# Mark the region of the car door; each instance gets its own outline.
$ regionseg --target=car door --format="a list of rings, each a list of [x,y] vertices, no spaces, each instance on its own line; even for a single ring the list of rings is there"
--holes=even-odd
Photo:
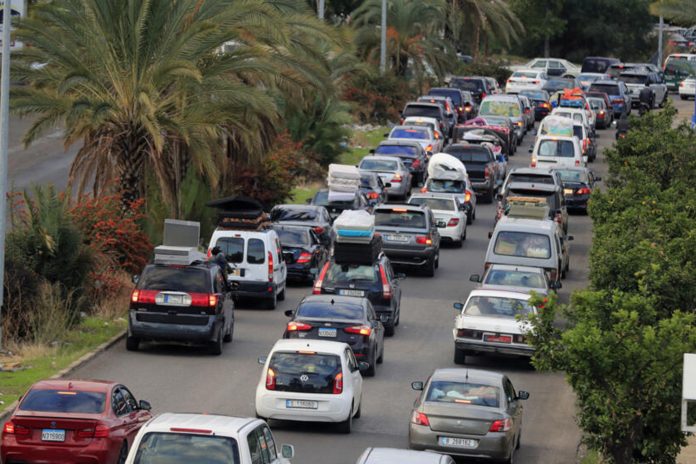
[[[558,76],[563,76],[566,72],[567,70],[565,66],[560,62],[556,60],[549,60],[549,64],[547,72],[549,75]]]
[[[286,264],[282,254],[282,248],[277,235],[274,231],[271,236],[272,236],[272,240],[270,244],[271,251],[275,245],[275,255],[274,259],[276,263],[280,264],[274,268],[274,274],[279,287],[285,288],[285,284],[287,275],[287,264]]]
[[[344,355],[347,370],[350,377],[350,382],[352,390],[353,400],[353,413],[360,407],[362,396],[362,389],[363,379],[359,369],[359,364],[350,348],[346,348]]]
[[[229,292],[223,275],[218,269],[214,271],[213,279],[214,291],[222,301],[222,312],[224,319],[224,333],[227,333],[234,322],[234,304]]]
[[[368,321],[373,330],[374,337],[374,341],[376,345],[378,356],[382,351],[384,347],[384,327],[383,325],[377,316],[371,303],[367,300],[367,315]]]
[[[401,291],[400,284],[400,280],[396,278],[396,277],[391,264],[388,258],[385,255],[382,259],[382,264],[386,271],[388,280],[391,286],[392,290],[392,298],[394,302],[394,310],[400,310]]]
[[[121,385],[116,388],[119,388],[128,408],[129,411],[126,418],[127,423],[124,426],[129,445],[132,444],[138,431],[143,424],[149,420],[152,416],[150,412],[145,410],[140,409],[138,404],[135,398],[132,394],[126,387]]]
[[[111,429],[110,435],[119,440],[128,438],[131,426],[130,413],[131,415],[131,406],[127,403],[120,385],[118,385],[113,387],[111,394],[111,402],[112,410],[116,418],[115,424]]]
[[[503,382],[503,386],[507,407],[507,412],[513,420],[513,426],[516,431],[516,435],[519,435],[522,424],[522,420],[523,406],[517,398],[517,394],[509,378],[504,377]]]

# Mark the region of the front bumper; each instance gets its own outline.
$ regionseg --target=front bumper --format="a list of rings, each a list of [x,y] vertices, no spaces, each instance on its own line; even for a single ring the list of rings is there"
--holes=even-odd
[[[433,431],[429,426],[423,426],[411,423],[409,427],[409,447],[415,450],[439,452],[445,454],[459,456],[499,460],[503,460],[509,457],[514,445],[514,436],[512,431],[506,432],[489,432],[484,435],[455,434],[455,433]],[[464,448],[444,447],[439,445],[439,437],[449,437],[476,440],[478,445],[474,448]]]
[[[352,399],[345,393],[339,395],[325,394],[305,394],[293,392],[271,391],[266,390],[264,385],[257,389],[255,409],[257,415],[269,419],[308,422],[341,422],[346,420],[350,412]],[[295,409],[286,407],[286,400],[303,400],[318,401],[318,409]]]
[[[455,341],[455,348],[459,350],[477,353],[492,353],[512,356],[531,357],[534,353],[534,348],[528,345],[514,344],[506,344],[490,343],[479,340],[456,338]]]
[[[383,250],[393,265],[418,266],[424,266],[432,259],[435,253],[435,248],[431,247],[423,249],[415,249],[393,248],[387,246],[383,246]]]
[[[230,278],[229,282],[232,288],[232,295],[237,298],[258,298],[262,299],[271,298],[277,291],[277,285],[275,282],[255,281],[240,281]]]
[[[139,311],[132,309],[129,312],[129,318],[128,335],[139,339],[148,340],[157,340],[178,341],[199,342],[203,343],[217,339],[218,328],[222,325],[223,320],[221,316],[211,315],[206,316],[202,315],[188,315],[185,317],[195,323],[186,324],[161,322],[146,322],[137,320]],[[157,316],[165,320],[169,316],[160,312]]]

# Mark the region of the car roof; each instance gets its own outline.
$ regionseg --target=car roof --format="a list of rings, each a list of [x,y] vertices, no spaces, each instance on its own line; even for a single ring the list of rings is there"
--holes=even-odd
[[[556,223],[548,219],[536,219],[518,218],[506,216],[502,216],[495,228],[496,230],[503,229],[510,231],[539,232],[555,232]]]
[[[543,273],[545,272],[543,268],[530,266],[523,266],[503,264],[491,264],[489,269],[508,270],[513,271],[530,272]]]
[[[441,193],[436,193],[427,192],[423,193],[415,193],[411,195],[409,199],[412,198],[430,198],[445,199],[455,201],[456,199],[455,194]]]
[[[396,129],[406,129],[419,130],[423,130],[427,131],[428,129],[427,127],[419,125],[415,125],[403,124],[404,125],[399,125],[395,126],[391,129],[392,131]]]
[[[324,353],[342,355],[346,347],[350,347],[345,343],[333,341],[306,339],[278,339],[274,345],[271,351],[314,351],[320,353]]]
[[[378,146],[386,145],[395,146],[411,146],[422,147],[418,142],[405,140],[392,140],[388,139],[380,142]],[[410,116],[406,118],[425,118],[420,116]],[[427,118],[430,119],[437,119],[435,118]],[[420,125],[416,127],[421,127]]]
[[[517,96],[515,95],[503,94],[494,94],[496,95],[491,95],[487,96],[484,100],[495,100],[508,101],[512,102],[519,101]]]
[[[273,207],[273,209],[289,209],[307,211],[318,211],[325,207],[316,205],[296,204],[278,204]]]
[[[103,380],[91,380],[69,379],[48,379],[44,380],[41,380],[32,385],[31,390],[73,390],[95,392],[109,392],[113,386],[118,385],[118,382]]]
[[[496,372],[478,369],[460,368],[441,368],[434,371],[431,377],[434,380],[474,381],[485,381],[493,383],[500,383],[505,376],[504,374]]]
[[[375,210],[380,209],[380,210],[387,209],[406,209],[410,211],[418,211],[422,212],[426,207],[424,206],[399,203],[400,204],[390,203],[386,203],[375,206]]]
[[[438,464],[442,462],[445,456],[434,452],[391,448],[368,448],[363,454],[367,456],[366,464],[392,464],[396,463],[403,464]]]
[[[561,167],[553,168],[554,171],[576,171],[589,172],[592,170],[591,169],[587,167],[577,166],[569,166],[565,167]]]
[[[345,296],[322,294],[320,295],[308,295],[301,300],[300,305],[306,303],[324,303],[331,305],[335,303],[348,306],[358,306],[362,307],[366,306],[367,298],[360,298]]]
[[[411,101],[413,102],[409,102],[404,106],[424,106],[428,107],[441,109],[442,108],[439,104],[435,103],[424,102],[418,101]]]
[[[461,92],[461,90],[456,88],[448,87],[432,87],[429,91],[429,92],[433,90],[441,91],[456,92]]]
[[[514,181],[509,183],[506,187],[509,190],[519,190],[523,189],[528,190],[534,190],[542,192],[554,192],[560,189],[558,186],[554,184],[539,183],[527,182],[516,182]]]
[[[620,76],[646,76],[652,72],[646,69],[644,70],[639,70],[633,69],[631,70],[620,73]]]
[[[566,136],[546,135],[542,135],[544,136],[539,136],[537,140],[540,142],[546,140],[561,140],[572,141],[577,138],[574,136]]]
[[[475,289],[470,292],[469,297],[475,296],[490,297],[507,297],[517,299],[528,300],[532,297],[529,293],[497,289]]]
[[[184,429],[176,432],[185,433],[189,429],[191,434],[195,434],[196,429],[203,432],[200,434],[210,435],[236,437],[243,428],[260,421],[256,418],[228,416],[212,414],[178,413],[163,413],[148,422],[144,427],[149,432],[158,432],[171,433],[173,428],[180,429]]]
[[[552,170],[547,168],[538,168],[520,167],[516,167],[511,170],[509,174],[525,174],[544,175],[553,176]]]
[[[394,161],[400,161],[401,159],[397,156],[375,154],[373,155],[367,156],[362,159],[361,158],[361,162],[366,159],[372,160],[377,159],[377,160]]]
[[[618,85],[618,81],[614,80],[597,80],[592,83],[591,86],[594,85]]]

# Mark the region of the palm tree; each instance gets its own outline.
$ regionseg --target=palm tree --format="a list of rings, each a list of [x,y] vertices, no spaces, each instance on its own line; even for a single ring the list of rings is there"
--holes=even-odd
[[[320,41],[328,37],[322,25],[313,23],[303,14],[286,9],[287,1],[259,0],[63,0],[36,7],[31,17],[21,23],[18,35],[31,45],[18,54],[21,65],[16,74],[30,85],[14,90],[12,109],[21,115],[33,114],[38,116],[24,138],[29,144],[50,126],[65,126],[64,145],[83,143],[71,167],[70,177],[82,191],[89,185],[97,195],[116,180],[125,205],[144,194],[148,177],[155,180],[174,215],[181,215],[180,186],[189,168],[195,169],[213,188],[219,183],[225,142],[250,157],[260,157],[272,131],[280,122],[278,96],[301,98],[306,89],[321,89],[329,93],[328,72],[318,63],[307,64],[312,47],[306,36],[312,31]],[[47,63],[41,68],[30,63]]]
[[[520,35],[525,29],[510,7],[506,0],[451,0],[449,7],[449,26],[453,33],[453,37],[460,43],[471,41],[473,57],[479,56],[482,41],[488,44],[488,40],[497,40],[508,46],[514,41],[518,40]]]

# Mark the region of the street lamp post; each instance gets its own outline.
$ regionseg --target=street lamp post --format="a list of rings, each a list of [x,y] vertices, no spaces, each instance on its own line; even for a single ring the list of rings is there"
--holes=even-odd
[[[5,244],[6,226],[7,192],[8,172],[8,145],[9,123],[9,99],[10,77],[11,14],[12,10],[11,0],[4,0],[2,32],[2,47],[0,87],[0,282],[2,282],[2,289],[0,289],[0,350],[2,350],[3,335],[2,312],[4,284]]]
[[[381,35],[380,58],[380,73],[383,74],[386,72],[386,45],[387,23],[387,0],[382,0],[381,17]]]
[[[318,3],[318,18],[323,20],[325,15],[325,0],[319,0]]]

